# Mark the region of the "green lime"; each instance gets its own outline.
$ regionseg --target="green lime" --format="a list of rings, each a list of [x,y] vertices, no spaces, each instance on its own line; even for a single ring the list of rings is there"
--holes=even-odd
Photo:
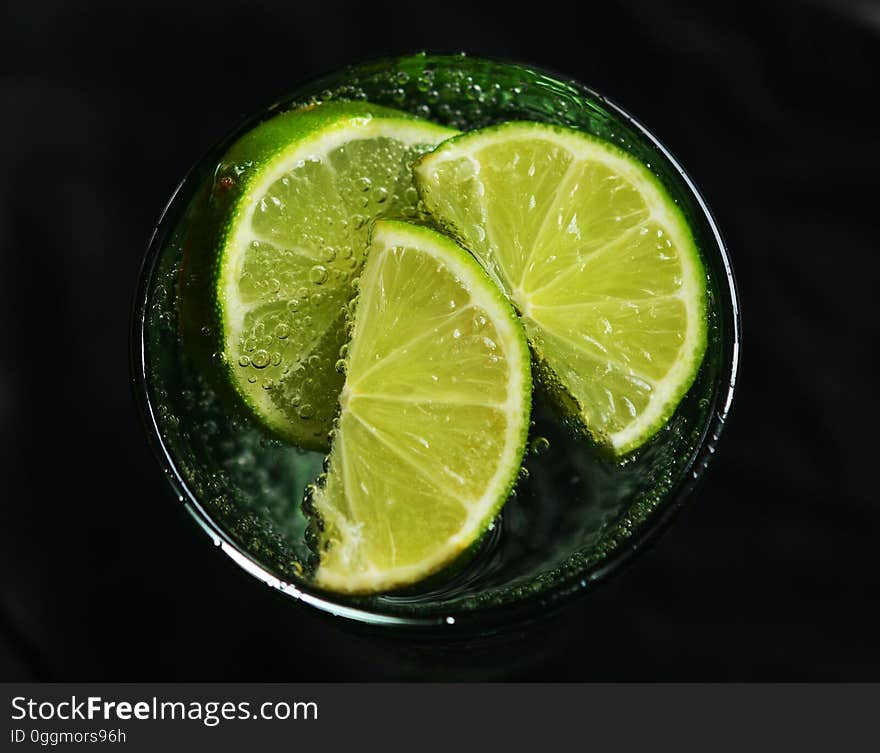
[[[243,402],[266,428],[288,441],[308,448],[325,449],[343,379],[335,366],[345,339],[346,308],[353,296],[353,281],[362,268],[372,220],[385,216],[412,218],[418,216],[418,196],[412,182],[411,165],[416,157],[456,132],[390,109],[366,103],[329,103],[276,115],[247,133],[224,156],[214,187],[215,194],[226,194],[214,285],[215,309],[219,319],[222,351],[232,384]]]
[[[430,229],[402,222],[379,220],[373,232],[371,248],[360,281],[337,424],[334,432],[326,478],[311,494],[315,543],[320,559],[315,581],[324,588],[351,593],[379,592],[412,584],[445,567],[480,539],[507,498],[520,469],[528,428],[531,399],[529,350],[523,329],[505,296],[468,253],[450,239]]]
[[[639,447],[663,426],[693,382],[706,347],[706,274],[690,230],[673,199],[646,166],[616,146],[577,130],[530,122],[515,122],[473,131],[448,141],[415,163],[416,182],[429,211],[467,247],[513,300],[549,387],[578,417],[594,438],[621,456]]]

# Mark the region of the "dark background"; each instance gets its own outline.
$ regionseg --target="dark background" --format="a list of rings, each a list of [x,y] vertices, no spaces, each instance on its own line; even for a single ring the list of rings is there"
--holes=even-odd
[[[181,176],[237,119],[310,77],[358,60],[420,49],[469,52],[531,62],[564,73],[605,92],[641,118],[680,158],[709,201],[728,243],[740,286],[746,334],[742,378],[728,431],[700,496],[648,555],[576,607],[564,654],[510,674],[515,678],[559,680],[880,680],[876,394],[869,353],[877,348],[879,130],[873,117],[880,75],[880,4],[829,5],[795,2],[701,6],[648,2],[578,4],[576,16],[559,3],[489,8],[428,3],[425,12],[382,3],[302,2],[28,2],[4,3],[0,15],[0,576],[0,680],[348,680],[400,678],[402,670],[360,638],[343,633],[250,578],[214,549],[176,503],[143,439],[127,380],[128,309],[140,260],[155,219]]]

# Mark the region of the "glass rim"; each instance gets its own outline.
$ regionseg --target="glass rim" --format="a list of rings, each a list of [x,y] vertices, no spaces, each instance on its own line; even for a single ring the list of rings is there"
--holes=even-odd
[[[707,225],[724,274],[717,280],[719,297],[718,314],[731,332],[722,339],[718,387],[707,421],[678,482],[622,546],[616,547],[597,567],[568,574],[548,588],[511,601],[475,609],[446,608],[433,614],[413,614],[397,611],[391,603],[385,609],[350,605],[333,599],[332,594],[304,584],[285,583],[257,561],[216,522],[192,492],[161,432],[150,393],[147,358],[147,308],[153,277],[160,258],[162,234],[169,215],[179,195],[195,180],[199,165],[228,134],[236,132],[255,115],[251,113],[239,119],[185,174],[173,191],[157,219],[140,266],[131,307],[129,363],[131,385],[137,410],[151,450],[184,508],[218,548],[247,573],[296,601],[334,616],[369,625],[453,629],[484,624],[502,625],[532,612],[535,607],[548,610],[560,608],[578,594],[589,592],[620,570],[657,539],[691,498],[703,479],[729,415],[738,378],[742,343],[741,311],[736,281],[726,245],[705,198],[674,155],[652,132],[620,105],[595,89],[541,66],[491,57],[427,54],[427,58],[449,62],[464,59],[522,68],[546,76],[600,102],[615,117],[625,121],[666,159],[686,188]],[[299,83],[255,112],[264,112],[295,97],[300,87],[318,85],[326,79],[354,69],[375,68],[426,54],[420,53],[370,59],[345,66]],[[574,552],[553,569],[560,569]]]

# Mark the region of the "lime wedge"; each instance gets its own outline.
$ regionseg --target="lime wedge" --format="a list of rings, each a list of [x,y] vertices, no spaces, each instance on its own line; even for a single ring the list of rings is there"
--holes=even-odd
[[[706,276],[694,239],[678,207],[652,172],[624,150],[577,130],[521,121],[471,132],[446,142],[415,164],[416,183],[430,212],[474,254],[515,303],[549,389],[571,408],[594,438],[620,456],[639,447],[664,425],[694,380],[706,346]]]
[[[526,337],[508,300],[468,253],[442,234],[406,222],[377,221],[370,251],[360,282],[338,418],[325,479],[312,493],[313,531],[320,560],[315,577],[320,586],[340,592],[361,593],[384,591],[411,584],[445,567],[480,539],[507,498],[519,472],[527,434],[531,399],[531,374]]]
[[[345,338],[346,307],[353,296],[353,279],[359,274],[368,244],[370,223],[379,216],[417,217],[418,195],[412,183],[411,164],[417,156],[456,132],[399,112],[366,103],[329,103],[278,115],[245,134],[224,157],[215,182],[215,193],[228,195],[214,291],[222,336],[221,345],[233,386],[245,405],[267,429],[286,440],[307,448],[326,449],[343,377],[335,368]]]

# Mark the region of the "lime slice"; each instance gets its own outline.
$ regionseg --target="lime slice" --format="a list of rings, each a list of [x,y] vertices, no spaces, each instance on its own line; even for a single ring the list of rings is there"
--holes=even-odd
[[[620,456],[639,447],[663,426],[694,380],[706,346],[706,275],[692,235],[675,202],[647,167],[617,147],[577,130],[519,121],[475,131],[450,140],[415,163],[416,182],[430,212],[474,254],[514,301],[550,389],[572,408],[593,437]]]
[[[360,593],[384,591],[411,584],[443,568],[480,539],[507,498],[519,472],[527,434],[531,399],[531,374],[526,337],[509,302],[470,255],[446,237],[428,229],[397,221],[378,221],[375,226],[371,248],[360,282],[338,419],[324,482],[310,496],[320,562],[315,575],[318,585],[341,592]]]
[[[411,165],[414,158],[456,132],[399,112],[366,103],[329,103],[278,115],[248,132],[226,153],[215,181],[215,194],[229,194],[214,291],[225,359],[237,394],[263,425],[284,439],[304,447],[325,450],[343,379],[334,367],[345,339],[346,306],[353,296],[353,280],[360,271],[368,243],[370,222],[380,216],[417,217],[418,195],[412,183]]]

